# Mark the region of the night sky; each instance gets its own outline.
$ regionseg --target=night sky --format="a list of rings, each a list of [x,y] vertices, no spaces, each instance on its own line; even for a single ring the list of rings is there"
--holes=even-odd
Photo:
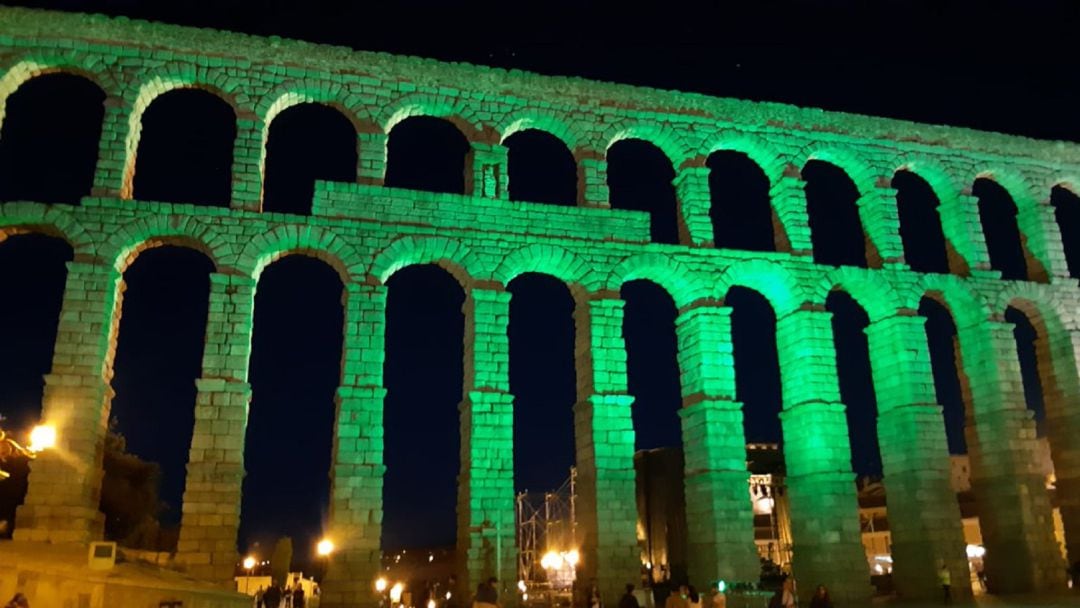
[[[12,4],[114,14],[490,65],[993,130],[1045,138],[1080,141],[1080,96],[1075,84],[1080,58],[1072,42],[1080,19],[1073,3],[1044,3],[1037,13],[1022,2],[953,3],[947,10],[931,2],[835,2],[751,3],[757,9],[667,4],[657,10],[606,10],[598,2],[471,4],[418,2],[344,8],[328,2],[260,2],[258,10],[236,3],[128,2],[17,2]],[[330,268],[310,258],[288,257],[268,267],[259,282],[250,376],[254,392],[248,432],[240,549],[289,533],[302,556],[312,547],[326,514],[333,406],[341,342],[340,280]],[[404,269],[391,279],[387,322],[385,548],[452,544],[459,445],[457,411],[461,390],[464,293],[453,278],[436,267]],[[144,252],[129,269],[115,370],[113,413],[133,452],[163,465],[164,521],[177,522],[205,324],[210,261],[197,252],[169,247]],[[511,388],[515,395],[515,468],[517,489],[541,491],[558,488],[573,463],[573,302],[566,287],[550,277],[525,275],[511,283]],[[25,85],[26,95],[9,100],[8,115],[0,141],[0,198],[73,202],[85,193],[101,116],[100,93],[72,78],[56,77]],[[69,249],[56,239],[22,235],[0,244],[0,409],[14,429],[30,425],[39,413],[42,375],[48,371]],[[146,117],[135,187],[137,199],[227,202],[233,118],[227,105],[205,94],[183,90],[155,101]],[[630,381],[639,449],[679,445],[679,389],[673,328],[675,308],[667,294],[649,282],[624,285]],[[356,164],[349,123],[334,112],[307,108],[284,113],[271,127],[266,208],[299,213],[309,209],[313,178],[350,180]],[[780,396],[772,311],[758,293],[736,288],[726,302],[735,308],[736,371],[749,441],[780,441]],[[839,292],[827,302],[835,317],[841,387],[853,434],[853,467],[859,474],[880,474],[862,310]],[[388,185],[460,191],[465,141],[443,122],[418,120],[404,123],[391,142]],[[656,209],[652,237],[661,242],[675,238],[670,162],[648,145],[624,141],[610,150],[612,198],[615,207]],[[573,163],[543,136],[525,135],[509,144],[512,169],[512,197],[563,204],[573,201]],[[860,239],[851,240],[851,183],[826,166],[806,168],[816,177],[807,190],[817,231],[840,235],[814,253],[822,262],[867,265]],[[963,413],[952,364],[948,313],[927,300],[933,362],[953,453],[963,453]],[[710,158],[716,203],[765,200],[761,173],[740,158]],[[716,236],[727,247],[772,249],[759,204],[727,208]],[[941,243],[919,213],[927,199],[916,178],[900,194],[904,239]],[[944,270],[944,247],[928,247],[907,255],[917,269]],[[1006,235],[992,257],[1007,274],[1024,272]],[[1038,404],[1029,350],[1023,350],[1030,402]],[[975,191],[991,198],[993,184]]]

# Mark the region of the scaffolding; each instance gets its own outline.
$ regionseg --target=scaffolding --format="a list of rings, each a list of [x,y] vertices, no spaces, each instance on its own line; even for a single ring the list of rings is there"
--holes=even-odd
[[[530,588],[547,583],[557,586],[557,582],[542,563],[544,556],[552,552],[558,554],[577,549],[576,498],[576,468],[571,467],[569,475],[557,490],[548,492],[520,492],[516,498],[517,536],[519,562],[518,567],[518,577]]]

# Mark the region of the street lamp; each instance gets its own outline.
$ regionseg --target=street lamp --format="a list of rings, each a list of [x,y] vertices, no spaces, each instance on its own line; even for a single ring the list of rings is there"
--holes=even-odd
[[[317,554],[321,557],[327,557],[334,551],[335,547],[334,542],[326,537],[318,542],[316,548]]]
[[[38,425],[30,432],[30,443],[25,447],[9,435],[0,427],[0,465],[10,458],[20,457],[30,460],[36,458],[37,454],[47,449],[55,447],[57,438],[56,429],[50,425]],[[0,468],[0,481],[11,477],[9,473]]]

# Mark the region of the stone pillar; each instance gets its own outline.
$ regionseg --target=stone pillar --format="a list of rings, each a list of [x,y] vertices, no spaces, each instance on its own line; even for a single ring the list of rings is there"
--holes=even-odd
[[[1067,553],[1070,565],[1080,559],[1080,430],[1080,408],[1076,408],[1078,388],[1073,380],[1068,384],[1058,381],[1068,387],[1064,390],[1055,391],[1053,396],[1043,394],[1047,405],[1046,427],[1054,459],[1058,504],[1064,527]],[[1048,341],[1047,345],[1057,374],[1076,379],[1079,363],[1074,353],[1080,352],[1080,331],[1073,330],[1065,337]]]
[[[950,267],[954,272],[979,270],[990,271],[989,255],[982,230],[978,209],[978,199],[970,194],[970,190],[965,193],[950,194],[938,192],[942,197],[939,202],[938,211],[947,245]]]
[[[379,186],[384,185],[386,167],[388,135],[382,131],[369,133],[358,133],[358,162],[357,175],[358,183]]]
[[[104,112],[95,172],[91,194],[100,197],[130,197],[132,193],[131,179],[134,175],[128,173],[127,166],[129,155],[126,145],[129,129],[129,120],[133,105],[121,97],[108,97],[104,103]],[[130,151],[131,161],[134,162],[135,150]]]
[[[861,540],[856,487],[850,461],[850,444],[844,404],[840,400],[831,314],[822,310],[800,309],[777,319],[777,336],[784,404],[781,416],[793,539],[793,568],[801,597],[807,602],[817,584],[826,584],[838,605],[863,605],[870,597],[869,569]]]
[[[961,599],[970,596],[971,586],[963,583],[970,578],[959,507],[951,483],[951,468],[942,409],[937,401],[925,330],[925,319],[911,310],[874,322],[866,329],[878,410],[877,428],[888,496],[888,518],[894,564],[893,575],[899,595],[906,599],[936,600],[940,598],[939,570],[942,564],[948,567],[952,577],[954,598]]]
[[[1017,226],[1022,236],[1027,262],[1027,272],[1030,280],[1049,283],[1050,277],[1070,278],[1060,231],[1053,206],[1047,200],[1040,203],[1031,202],[1025,205],[1018,205]]]
[[[798,174],[797,169],[782,176],[771,185],[769,194],[773,211],[775,249],[780,252],[789,252],[799,255],[812,256],[812,244],[808,219],[805,192],[805,183]]]
[[[469,290],[464,306],[465,328],[463,399],[459,407],[461,424],[461,449],[458,503],[458,521],[459,587],[462,594],[471,594],[482,579],[494,575],[501,583],[504,602],[517,579],[516,525],[513,468],[513,397],[509,390],[509,350],[508,329],[510,294],[500,288],[474,287]]]
[[[749,492],[742,406],[735,398],[734,358],[731,337],[731,308],[703,302],[682,311],[676,320],[683,401],[681,414],[685,464],[685,487],[689,553],[689,578],[701,587],[718,580],[733,581],[757,581],[759,574],[759,565],[754,540],[753,516]]]
[[[45,376],[42,413],[43,422],[56,426],[58,449],[44,452],[31,464],[27,493],[23,504],[17,510],[14,536],[16,540],[83,543],[102,539],[104,519],[99,510],[104,442],[113,391],[109,385],[112,375],[122,288],[121,276],[113,266],[73,261],[67,263],[68,272],[50,373]]]
[[[386,290],[385,286],[350,283],[345,288],[341,384],[337,390],[334,439],[331,470],[331,496],[326,536],[335,543],[335,551],[329,558],[322,602],[328,608],[342,608],[374,603],[374,583],[380,568],[383,476],[385,472],[383,457],[383,405],[386,392],[383,381]]]
[[[177,560],[195,577],[227,584],[232,580],[237,557],[236,545],[241,503],[241,488],[244,475],[244,443],[251,388],[247,380],[253,320],[255,281],[249,277],[215,273],[210,275],[209,307],[201,376],[196,382],[198,390],[195,408],[195,422],[187,469],[180,536],[177,548]]]
[[[610,208],[609,191],[607,181],[607,162],[605,158],[600,158],[578,154],[578,206],[601,208]]]
[[[860,218],[867,243],[867,262],[870,267],[880,267],[884,264],[900,263],[903,259],[903,246],[899,231],[899,220],[895,189],[885,185],[879,185],[872,190],[861,195],[857,202]]]
[[[508,199],[508,176],[507,169],[508,149],[500,144],[491,144],[479,142],[471,142],[470,161],[471,172],[466,175],[466,193],[478,197],[498,199]]]
[[[578,540],[581,544],[582,562],[578,571],[578,582],[586,588],[595,580],[606,604],[615,605],[626,583],[639,581],[641,567],[636,531],[637,516],[635,474],[633,459],[635,438],[630,408],[633,400],[627,389],[626,352],[622,332],[624,303],[614,293],[579,301],[575,311],[576,346],[575,353],[578,383],[578,401],[575,407],[575,432],[578,500],[577,504]]]
[[[262,195],[264,183],[265,141],[268,131],[261,119],[254,115],[238,115],[236,137],[234,141],[230,206],[234,209],[253,211],[261,211]]]
[[[982,535],[986,549],[985,570],[991,591],[995,593],[1054,591],[1064,588],[1065,566],[1054,539],[1052,514],[1044,479],[1035,466],[1035,428],[1031,413],[1025,408],[1022,382],[1012,324],[996,320],[987,320],[958,327],[964,372],[967,379],[972,404],[971,427],[967,433],[971,467],[972,488],[977,501]]]
[[[714,245],[714,233],[710,216],[711,198],[709,183],[710,168],[703,166],[693,166],[681,168],[674,182],[679,207],[680,223],[680,243],[709,246]]]

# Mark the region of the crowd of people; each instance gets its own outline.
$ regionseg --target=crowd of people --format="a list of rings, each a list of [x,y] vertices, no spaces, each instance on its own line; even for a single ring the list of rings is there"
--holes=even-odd
[[[284,586],[275,581],[268,587],[259,589],[254,596],[254,608],[305,608],[306,604],[305,590],[298,576],[293,580],[292,584]]]

